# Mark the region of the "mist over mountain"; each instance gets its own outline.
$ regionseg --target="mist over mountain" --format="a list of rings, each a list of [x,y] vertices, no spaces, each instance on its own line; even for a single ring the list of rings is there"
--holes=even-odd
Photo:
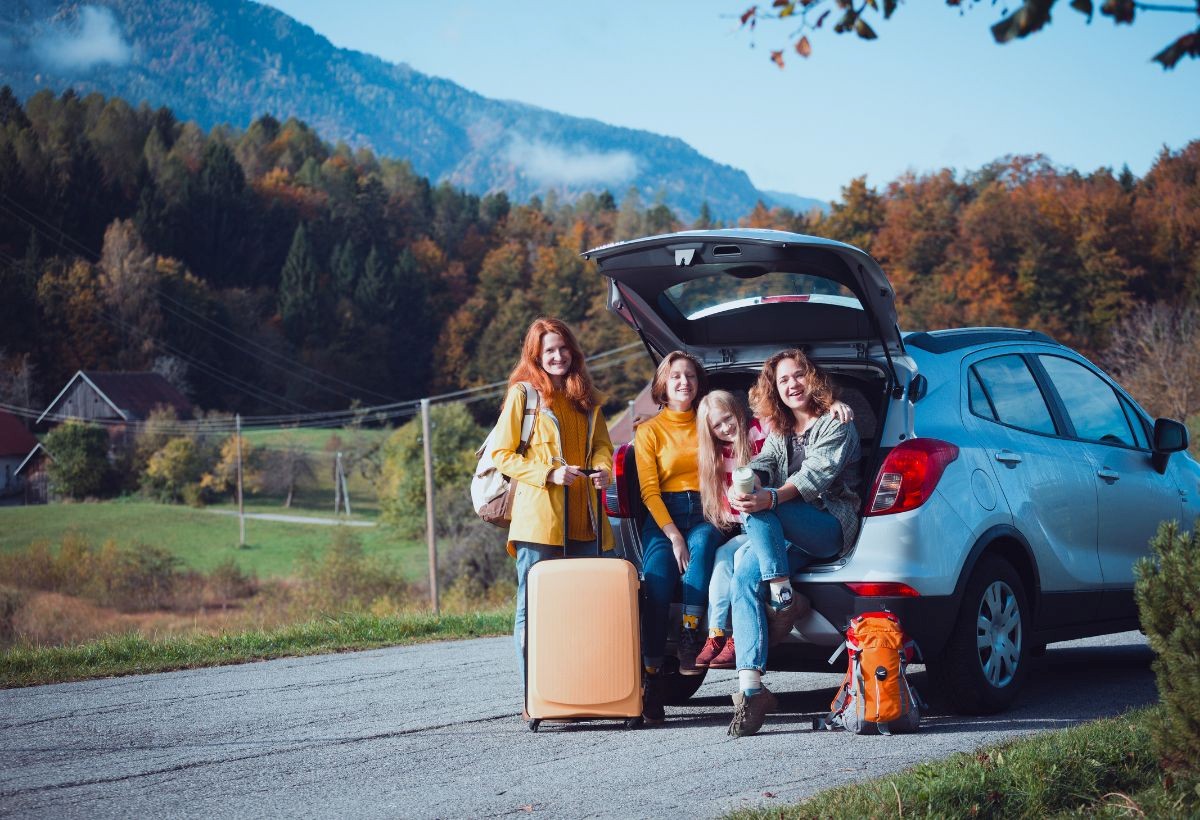
[[[9,0],[0,7],[0,79],[24,99],[39,89],[90,91],[169,108],[208,129],[225,123],[242,130],[263,114],[305,120],[326,139],[372,148],[377,154],[407,159],[418,173],[481,194],[503,189],[519,201],[551,191],[569,201],[585,191],[609,190],[619,199],[636,187],[643,207],[661,201],[688,220],[707,202],[715,218],[730,220],[748,213],[759,199],[785,204],[783,195],[757,192],[744,171],[705,158],[682,140],[558,113],[517,102],[488,99],[445,80],[353,50],[338,48],[311,28],[270,7],[245,0],[94,0],[85,4],[52,0]]]

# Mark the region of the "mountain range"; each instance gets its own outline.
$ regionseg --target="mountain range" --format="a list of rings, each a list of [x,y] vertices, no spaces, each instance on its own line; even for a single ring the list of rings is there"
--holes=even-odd
[[[643,206],[662,201],[684,219],[694,218],[705,201],[716,219],[732,220],[749,212],[759,200],[804,210],[820,201],[757,190],[744,171],[710,160],[679,139],[565,115],[526,104],[487,98],[445,80],[357,51],[337,47],[317,32],[276,9],[247,0],[93,0],[83,3],[54,0],[8,0],[0,6],[0,80],[24,99],[42,88],[119,96],[131,102],[170,107],[181,119],[192,119],[206,129],[225,124],[241,129],[263,114],[304,120],[327,140],[371,149],[383,156],[407,159],[418,173],[479,194],[501,190],[520,201],[552,191],[569,202],[585,191],[609,190],[619,199],[635,188]]]

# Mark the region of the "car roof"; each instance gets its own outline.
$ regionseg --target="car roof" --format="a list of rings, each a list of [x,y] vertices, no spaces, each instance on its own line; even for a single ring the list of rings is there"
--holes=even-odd
[[[936,354],[940,354],[993,343],[1011,343],[1034,342],[1058,344],[1053,338],[1039,331],[1023,329],[992,327],[970,327],[963,328],[903,333],[905,346]]]

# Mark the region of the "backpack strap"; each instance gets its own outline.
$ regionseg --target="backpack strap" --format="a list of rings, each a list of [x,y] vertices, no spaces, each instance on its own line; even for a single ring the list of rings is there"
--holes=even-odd
[[[532,433],[534,422],[540,406],[540,395],[530,382],[523,381],[518,384],[523,388],[525,401],[524,406],[520,443],[517,452],[524,456],[527,449]]]

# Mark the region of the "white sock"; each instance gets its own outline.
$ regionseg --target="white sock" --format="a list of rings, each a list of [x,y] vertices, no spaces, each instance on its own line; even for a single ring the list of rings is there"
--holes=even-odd
[[[770,590],[771,602],[779,607],[784,607],[791,603],[793,595],[790,579],[784,578],[785,579],[769,582]]]
[[[762,674],[759,670],[753,669],[738,670],[739,686],[739,690],[744,692],[756,690],[762,688]]]

